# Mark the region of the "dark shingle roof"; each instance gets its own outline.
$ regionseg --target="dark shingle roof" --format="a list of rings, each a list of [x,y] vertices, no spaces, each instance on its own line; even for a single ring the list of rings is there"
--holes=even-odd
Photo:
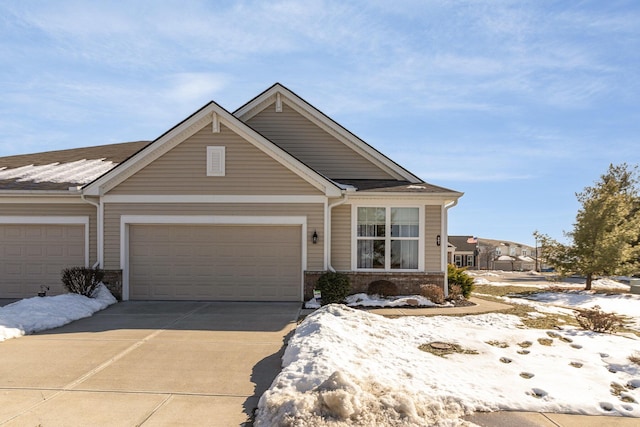
[[[455,191],[442,187],[423,182],[419,183],[410,183],[409,181],[397,180],[361,179],[334,179],[334,181],[338,183],[355,187],[359,193],[368,191],[373,192],[391,192],[414,193],[456,193]]]
[[[105,162],[111,162],[115,165],[125,160],[150,143],[148,141],[131,142],[73,149],[61,150],[30,154],[0,157],[0,172],[28,166],[39,166],[70,163],[85,160],[96,160],[101,159]],[[71,180],[58,179],[54,182],[31,180],[17,177],[0,179],[0,190],[67,190],[69,187],[84,183]]]
[[[473,238],[473,236],[448,236],[448,242],[455,246],[458,252],[473,252],[476,247],[476,243],[469,243],[468,240]]]

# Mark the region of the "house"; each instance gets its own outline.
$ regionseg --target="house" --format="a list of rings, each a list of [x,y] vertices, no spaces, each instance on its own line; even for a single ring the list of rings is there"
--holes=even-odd
[[[536,270],[536,249],[530,246],[514,242],[476,237],[472,236],[449,236],[448,262],[457,266],[469,269],[483,269],[494,270],[515,271]]]
[[[479,268],[508,271],[523,271],[536,270],[536,248],[516,242],[490,239],[478,238],[478,262]]]
[[[448,263],[453,264],[460,268],[477,269],[478,264],[477,260],[478,252],[478,239],[473,236],[449,236],[449,240]]]
[[[316,279],[325,271],[341,271],[351,276],[354,292],[365,288],[372,281],[386,279],[406,287],[432,282],[446,288],[447,212],[463,194],[427,183],[376,150],[285,87],[276,83],[231,114],[213,100],[154,140],[0,158],[0,297],[31,297],[47,285],[52,295],[63,292],[59,279],[61,269],[70,266],[95,266],[106,270],[108,287],[124,300],[185,300],[300,301],[311,296]]]

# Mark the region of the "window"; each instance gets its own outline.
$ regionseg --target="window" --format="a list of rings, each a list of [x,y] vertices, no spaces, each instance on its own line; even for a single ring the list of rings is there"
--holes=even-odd
[[[208,146],[206,151],[207,157],[207,176],[225,176],[225,146]]]
[[[501,255],[501,250],[500,248],[496,248],[495,251],[496,255],[499,256]]]
[[[526,249],[522,249],[522,256],[525,257],[527,256],[527,251]]]
[[[357,269],[383,269],[414,270],[419,268],[419,208],[357,207],[357,241],[356,245],[357,257]]]
[[[455,254],[455,265],[458,267],[462,267],[462,255]]]
[[[467,255],[467,261],[466,265],[469,266],[474,266],[474,256],[472,255]]]
[[[511,256],[515,256],[516,254],[516,248],[514,247],[510,247],[510,254]]]

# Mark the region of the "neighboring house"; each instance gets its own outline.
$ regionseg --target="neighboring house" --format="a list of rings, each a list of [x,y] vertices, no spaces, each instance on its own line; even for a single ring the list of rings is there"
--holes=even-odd
[[[321,272],[336,270],[350,274],[355,291],[363,289],[373,280],[387,279],[408,287],[423,283],[435,283],[446,288],[447,213],[463,193],[428,184],[355,136],[282,85],[277,83],[232,113],[212,101],[153,141],[120,144],[0,158],[0,297],[26,297],[36,295],[42,285],[50,287],[50,294],[61,293],[60,270],[69,266],[97,266],[106,270],[108,286],[125,300],[186,300],[299,301],[309,297]]]
[[[448,257],[448,262],[457,266],[458,267],[463,267],[469,269],[477,269],[478,263],[477,257],[478,255],[478,250],[477,246],[478,240],[475,236],[449,236],[449,243],[450,247]]]
[[[459,267],[464,267],[470,269],[483,269],[494,270],[515,271],[536,270],[536,249],[526,245],[514,242],[474,237],[475,236],[449,236],[448,262]]]
[[[516,242],[478,238],[478,249],[479,253],[478,260],[479,268],[483,269],[513,271],[527,271],[536,269],[536,248]]]

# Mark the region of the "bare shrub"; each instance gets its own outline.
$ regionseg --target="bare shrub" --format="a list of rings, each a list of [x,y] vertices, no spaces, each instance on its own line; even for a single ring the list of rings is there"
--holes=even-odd
[[[624,325],[623,318],[613,313],[607,313],[601,310],[601,307],[596,305],[591,309],[577,309],[578,312],[575,317],[580,326],[584,329],[602,333],[613,333],[618,329]]]
[[[64,288],[69,292],[79,294],[84,296],[91,297],[93,293],[104,277],[104,271],[100,269],[97,269],[82,267],[63,268],[61,278]]]
[[[395,296],[399,294],[397,285],[395,283],[385,280],[378,280],[372,282],[368,285],[367,292],[368,295],[379,295],[384,297]]]
[[[454,301],[460,300],[464,299],[463,291],[461,286],[459,285],[450,285],[449,288],[449,294],[448,299]]]
[[[628,355],[628,360],[632,363],[636,365],[640,366],[640,352],[633,352],[635,353],[629,356]]]
[[[427,298],[432,302],[436,304],[444,304],[444,293],[441,287],[436,285],[430,284],[425,285],[420,285],[420,292],[421,296]]]

